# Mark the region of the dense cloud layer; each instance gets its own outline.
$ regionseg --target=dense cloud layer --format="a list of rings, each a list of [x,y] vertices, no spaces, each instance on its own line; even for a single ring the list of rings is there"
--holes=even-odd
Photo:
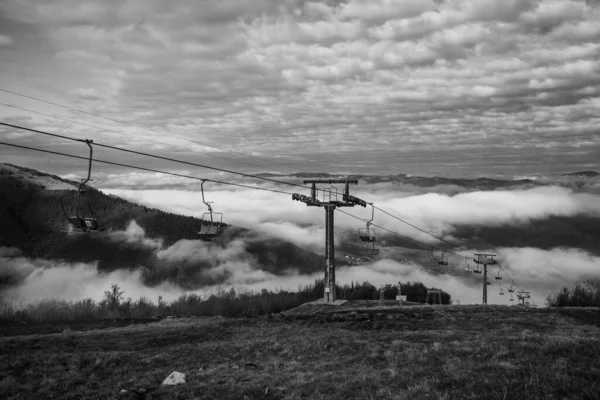
[[[510,277],[523,289],[532,291],[535,301],[540,305],[549,293],[589,278],[599,279],[599,256],[577,248],[571,239],[560,242],[556,248],[542,247],[495,246],[464,234],[464,228],[509,227],[519,233],[530,220],[537,221],[555,217],[596,221],[600,218],[600,197],[591,190],[597,179],[582,179],[583,185],[559,186],[541,186],[518,183],[510,187],[499,181],[496,189],[477,190],[467,181],[449,186],[435,184],[431,187],[408,185],[395,182],[368,183],[363,180],[351,192],[400,217],[464,247],[458,252],[467,256],[470,252],[493,251],[504,269],[502,282],[493,281],[489,297],[491,302],[506,302],[508,295],[500,296],[498,283],[511,285]],[[262,250],[250,252],[251,240],[244,235],[232,235],[221,243],[207,243],[197,240],[163,241],[160,237],[148,238],[143,228],[133,220],[123,231],[109,229],[106,239],[119,245],[120,250],[127,248],[143,250],[144,257],[133,256],[120,262],[119,267],[107,268],[107,262],[69,263],[26,258],[15,248],[0,248],[0,262],[3,266],[0,280],[6,289],[3,294],[11,299],[36,299],[58,296],[76,299],[87,293],[98,298],[111,283],[120,282],[132,298],[142,295],[154,298],[160,294],[170,299],[192,289],[203,295],[222,287],[271,288],[297,289],[298,284],[308,284],[323,276],[321,272],[311,273],[321,267],[302,272],[290,268],[286,261],[267,267],[256,258]],[[207,182],[205,196],[215,210],[224,214],[224,222],[256,230],[266,242],[283,239],[322,254],[324,239],[324,211],[292,200],[290,195]],[[392,240],[393,235],[377,230],[383,246],[382,259],[372,264],[338,268],[338,283],[368,280],[376,285],[401,281],[421,281],[429,286],[439,286],[463,303],[480,302],[481,276],[463,273],[464,260],[451,256],[449,266],[440,272],[432,269],[433,262],[426,247]],[[162,177],[163,190],[155,181],[158,175],[137,173],[133,175],[101,175],[94,183],[107,193],[168,212],[199,217],[206,211],[196,182]],[[431,245],[441,246],[439,241],[377,210],[374,222],[386,228]],[[356,244],[356,230],[364,222],[336,212],[336,243],[342,247],[350,236]],[[370,218],[370,208],[355,207],[346,210],[361,219]],[[264,182],[259,187],[303,192],[301,188],[287,188]],[[491,275],[499,271],[492,266]],[[408,260],[403,264],[393,260]]]
[[[229,0],[207,1],[179,0],[172,2],[126,0],[116,6],[102,0],[29,2],[21,0],[0,3],[0,64],[3,70],[0,86],[176,135],[167,136],[72,112],[3,92],[0,102],[77,120],[136,136],[128,137],[12,108],[0,107],[0,117],[46,129],[184,156],[196,150],[196,159],[245,169],[307,170],[426,173],[450,169],[470,173],[492,172],[528,173],[598,168],[598,107],[600,103],[600,8],[595,1],[565,0],[379,0],[317,1]],[[206,148],[206,144],[257,155],[279,164],[268,163]],[[40,142],[38,137],[10,131],[17,143]],[[28,152],[10,159],[21,164]],[[55,140],[48,147],[67,145]],[[1,155],[15,154],[3,147]]]
[[[209,274],[230,273],[228,280],[221,285],[209,285],[194,291],[184,291],[181,287],[165,282],[153,287],[144,286],[141,270],[120,270],[108,273],[99,272],[95,264],[70,264],[25,258],[8,252],[6,248],[0,248],[0,261],[4,267],[2,274],[19,274],[21,279],[19,284],[3,292],[3,298],[17,303],[54,298],[77,300],[90,297],[99,300],[112,283],[118,283],[125,291],[126,296],[135,299],[143,296],[155,300],[159,296],[171,301],[184,293],[196,293],[206,296],[220,289],[241,288],[256,290],[266,289],[275,290],[296,290],[299,285],[307,285],[322,277],[321,273],[299,275],[293,271],[278,276],[258,269],[246,260],[238,259],[242,253],[234,244],[227,254],[219,253],[212,256],[229,260],[204,273]],[[511,266],[505,268],[508,275],[503,273],[504,295],[500,295],[500,287],[495,280],[488,288],[488,303],[493,304],[515,304],[508,301],[510,296],[507,290],[511,285],[511,278],[518,283],[514,290],[524,289],[531,292],[532,300],[539,305],[543,305],[547,295],[564,287],[573,287],[576,283],[589,278],[599,279],[598,269],[600,258],[572,249],[558,249],[551,251],[543,251],[535,249],[500,249],[500,258]],[[389,260],[382,260],[372,264],[338,268],[336,275],[339,284],[368,281],[377,286],[384,284],[394,284],[398,282],[419,281],[430,287],[438,287],[451,294],[454,301],[463,304],[476,304],[481,302],[481,276],[461,275],[432,272],[428,267],[413,263],[404,264]],[[197,244],[184,241],[161,253],[161,257],[173,257],[188,261],[192,258],[210,256]],[[496,268],[490,268],[493,277],[496,273]]]
[[[518,225],[533,219],[541,219],[551,216],[570,216],[585,215],[600,218],[600,195],[575,192],[571,189],[557,186],[537,187],[529,189],[479,191],[467,191],[454,195],[430,192],[426,193],[414,192],[411,186],[387,185],[383,191],[380,184],[371,192],[371,185],[362,184],[354,193],[390,213],[438,235],[452,235],[455,225],[482,226]],[[321,250],[324,242],[324,211],[293,201],[289,195],[249,189],[213,186],[206,194],[207,200],[212,202],[215,210],[224,214],[224,222],[264,232],[276,237],[281,237],[301,246]],[[207,210],[198,192],[186,190],[153,190],[107,189],[106,192],[149,206],[156,207],[165,211],[200,217]],[[432,244],[440,244],[435,239],[377,210],[375,214],[374,223],[404,235]],[[336,223],[339,230],[361,228],[364,224],[352,217],[336,213]],[[355,207],[344,210],[361,219],[369,219],[371,215],[370,208]]]

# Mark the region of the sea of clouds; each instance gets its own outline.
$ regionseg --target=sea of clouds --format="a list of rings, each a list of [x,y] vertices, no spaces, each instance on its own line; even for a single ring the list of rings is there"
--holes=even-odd
[[[557,185],[482,191],[464,191],[449,194],[439,190],[426,193],[409,185],[378,184],[357,186],[354,194],[397,216],[446,239],[457,241],[452,235],[453,227],[461,225],[495,226],[504,225],[518,225],[529,220],[555,216],[600,216],[600,196]],[[15,301],[32,301],[55,297],[73,300],[89,297],[99,299],[111,283],[120,283],[128,296],[173,299],[187,291],[167,281],[151,287],[143,285],[142,266],[109,272],[99,271],[95,262],[73,264],[25,257],[16,249],[0,248],[0,259],[3,276],[14,276],[16,284],[3,291],[3,297]],[[322,273],[302,274],[283,265],[277,275],[264,270],[258,262],[246,252],[244,238],[231,241],[225,247],[196,240],[182,240],[166,247],[160,238],[148,238],[143,228],[133,220],[125,231],[111,231],[110,239],[134,243],[152,250],[158,259],[170,263],[203,261],[210,267],[198,272],[198,279],[213,283],[217,277],[220,284],[208,284],[192,291],[204,295],[229,287],[253,289],[292,290],[322,277]],[[253,229],[266,237],[283,239],[322,255],[324,243],[324,211],[292,200],[290,195],[207,183],[205,195],[216,211],[223,212],[225,223]],[[465,242],[456,242],[462,247],[459,253],[470,257],[470,252],[494,251],[502,267],[503,284],[510,285],[513,279],[521,288],[532,292],[533,301],[541,305],[549,294],[586,279],[598,279],[600,275],[600,258],[577,248],[561,247],[545,250],[533,247],[509,248],[472,248]],[[419,280],[429,287],[439,287],[453,295],[453,300],[463,303],[481,303],[481,277],[467,274],[461,261],[452,259],[449,268],[443,271],[434,271],[420,256],[403,263],[383,257],[376,262],[338,268],[336,275],[338,283],[345,284],[351,281],[368,281],[376,285]],[[169,212],[199,217],[206,209],[196,186],[177,182],[166,183],[168,189],[157,188],[154,184],[145,185],[136,173],[134,189],[129,183],[99,187],[106,193]],[[374,222],[386,228],[433,246],[442,246],[438,240],[376,210]],[[365,224],[360,220],[336,212],[336,242]],[[507,304],[508,295],[500,296],[499,282],[493,279],[489,291],[489,302]],[[370,219],[371,209],[356,207],[345,210],[362,219]],[[269,184],[261,188],[290,190]],[[115,182],[127,182],[126,174]],[[491,266],[492,277],[500,270]],[[303,190],[291,187],[292,192]]]

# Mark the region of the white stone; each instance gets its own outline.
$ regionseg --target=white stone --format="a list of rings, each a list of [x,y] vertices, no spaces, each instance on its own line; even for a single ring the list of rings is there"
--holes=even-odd
[[[162,385],[174,385],[181,384],[185,383],[185,375],[186,374],[175,371],[173,371],[162,383]]]

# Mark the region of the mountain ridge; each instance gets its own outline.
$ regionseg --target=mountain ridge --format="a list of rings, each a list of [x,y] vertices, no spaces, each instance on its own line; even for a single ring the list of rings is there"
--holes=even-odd
[[[166,260],[158,255],[159,250],[167,250],[182,240],[192,241],[191,252],[211,251],[219,253],[228,249],[236,242],[244,245],[238,257],[264,271],[277,275],[296,269],[300,273],[312,273],[321,270],[323,262],[321,256],[281,239],[267,236],[244,228],[224,224],[223,234],[212,242],[205,244],[199,240],[197,232],[201,222],[197,218],[165,212],[133,203],[115,196],[105,194],[90,186],[86,186],[85,196],[95,208],[99,221],[108,224],[107,233],[75,234],[68,235],[57,231],[58,223],[63,217],[58,198],[72,195],[77,183],[35,170],[12,165],[6,166],[0,165],[0,247],[15,247],[22,251],[24,256],[72,263],[81,262],[97,262],[98,270],[108,272],[120,269],[137,269],[143,266],[144,283],[148,285],[169,281],[187,289],[192,289],[226,282],[230,275],[226,272],[216,276],[200,273],[215,267],[215,261],[199,257],[172,261]],[[143,231],[135,233],[134,240],[125,240],[133,220]],[[0,288],[4,285],[0,274]],[[4,284],[10,279],[4,278]]]

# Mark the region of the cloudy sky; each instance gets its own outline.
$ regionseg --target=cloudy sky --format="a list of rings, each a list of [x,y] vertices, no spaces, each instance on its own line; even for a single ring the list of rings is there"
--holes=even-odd
[[[600,168],[600,3],[595,0],[335,0],[314,1],[292,0],[118,0],[2,0],[0,6],[0,121],[211,164],[244,171],[471,174],[557,173]],[[56,173],[69,173],[78,169],[78,162],[55,156],[45,156],[0,145],[0,159]],[[0,127],[1,141],[73,153],[85,152],[80,146],[43,136]],[[173,168],[167,164],[106,152],[100,157],[116,161],[128,160],[147,166]],[[14,93],[25,95],[147,128],[141,129],[44,103]]]

